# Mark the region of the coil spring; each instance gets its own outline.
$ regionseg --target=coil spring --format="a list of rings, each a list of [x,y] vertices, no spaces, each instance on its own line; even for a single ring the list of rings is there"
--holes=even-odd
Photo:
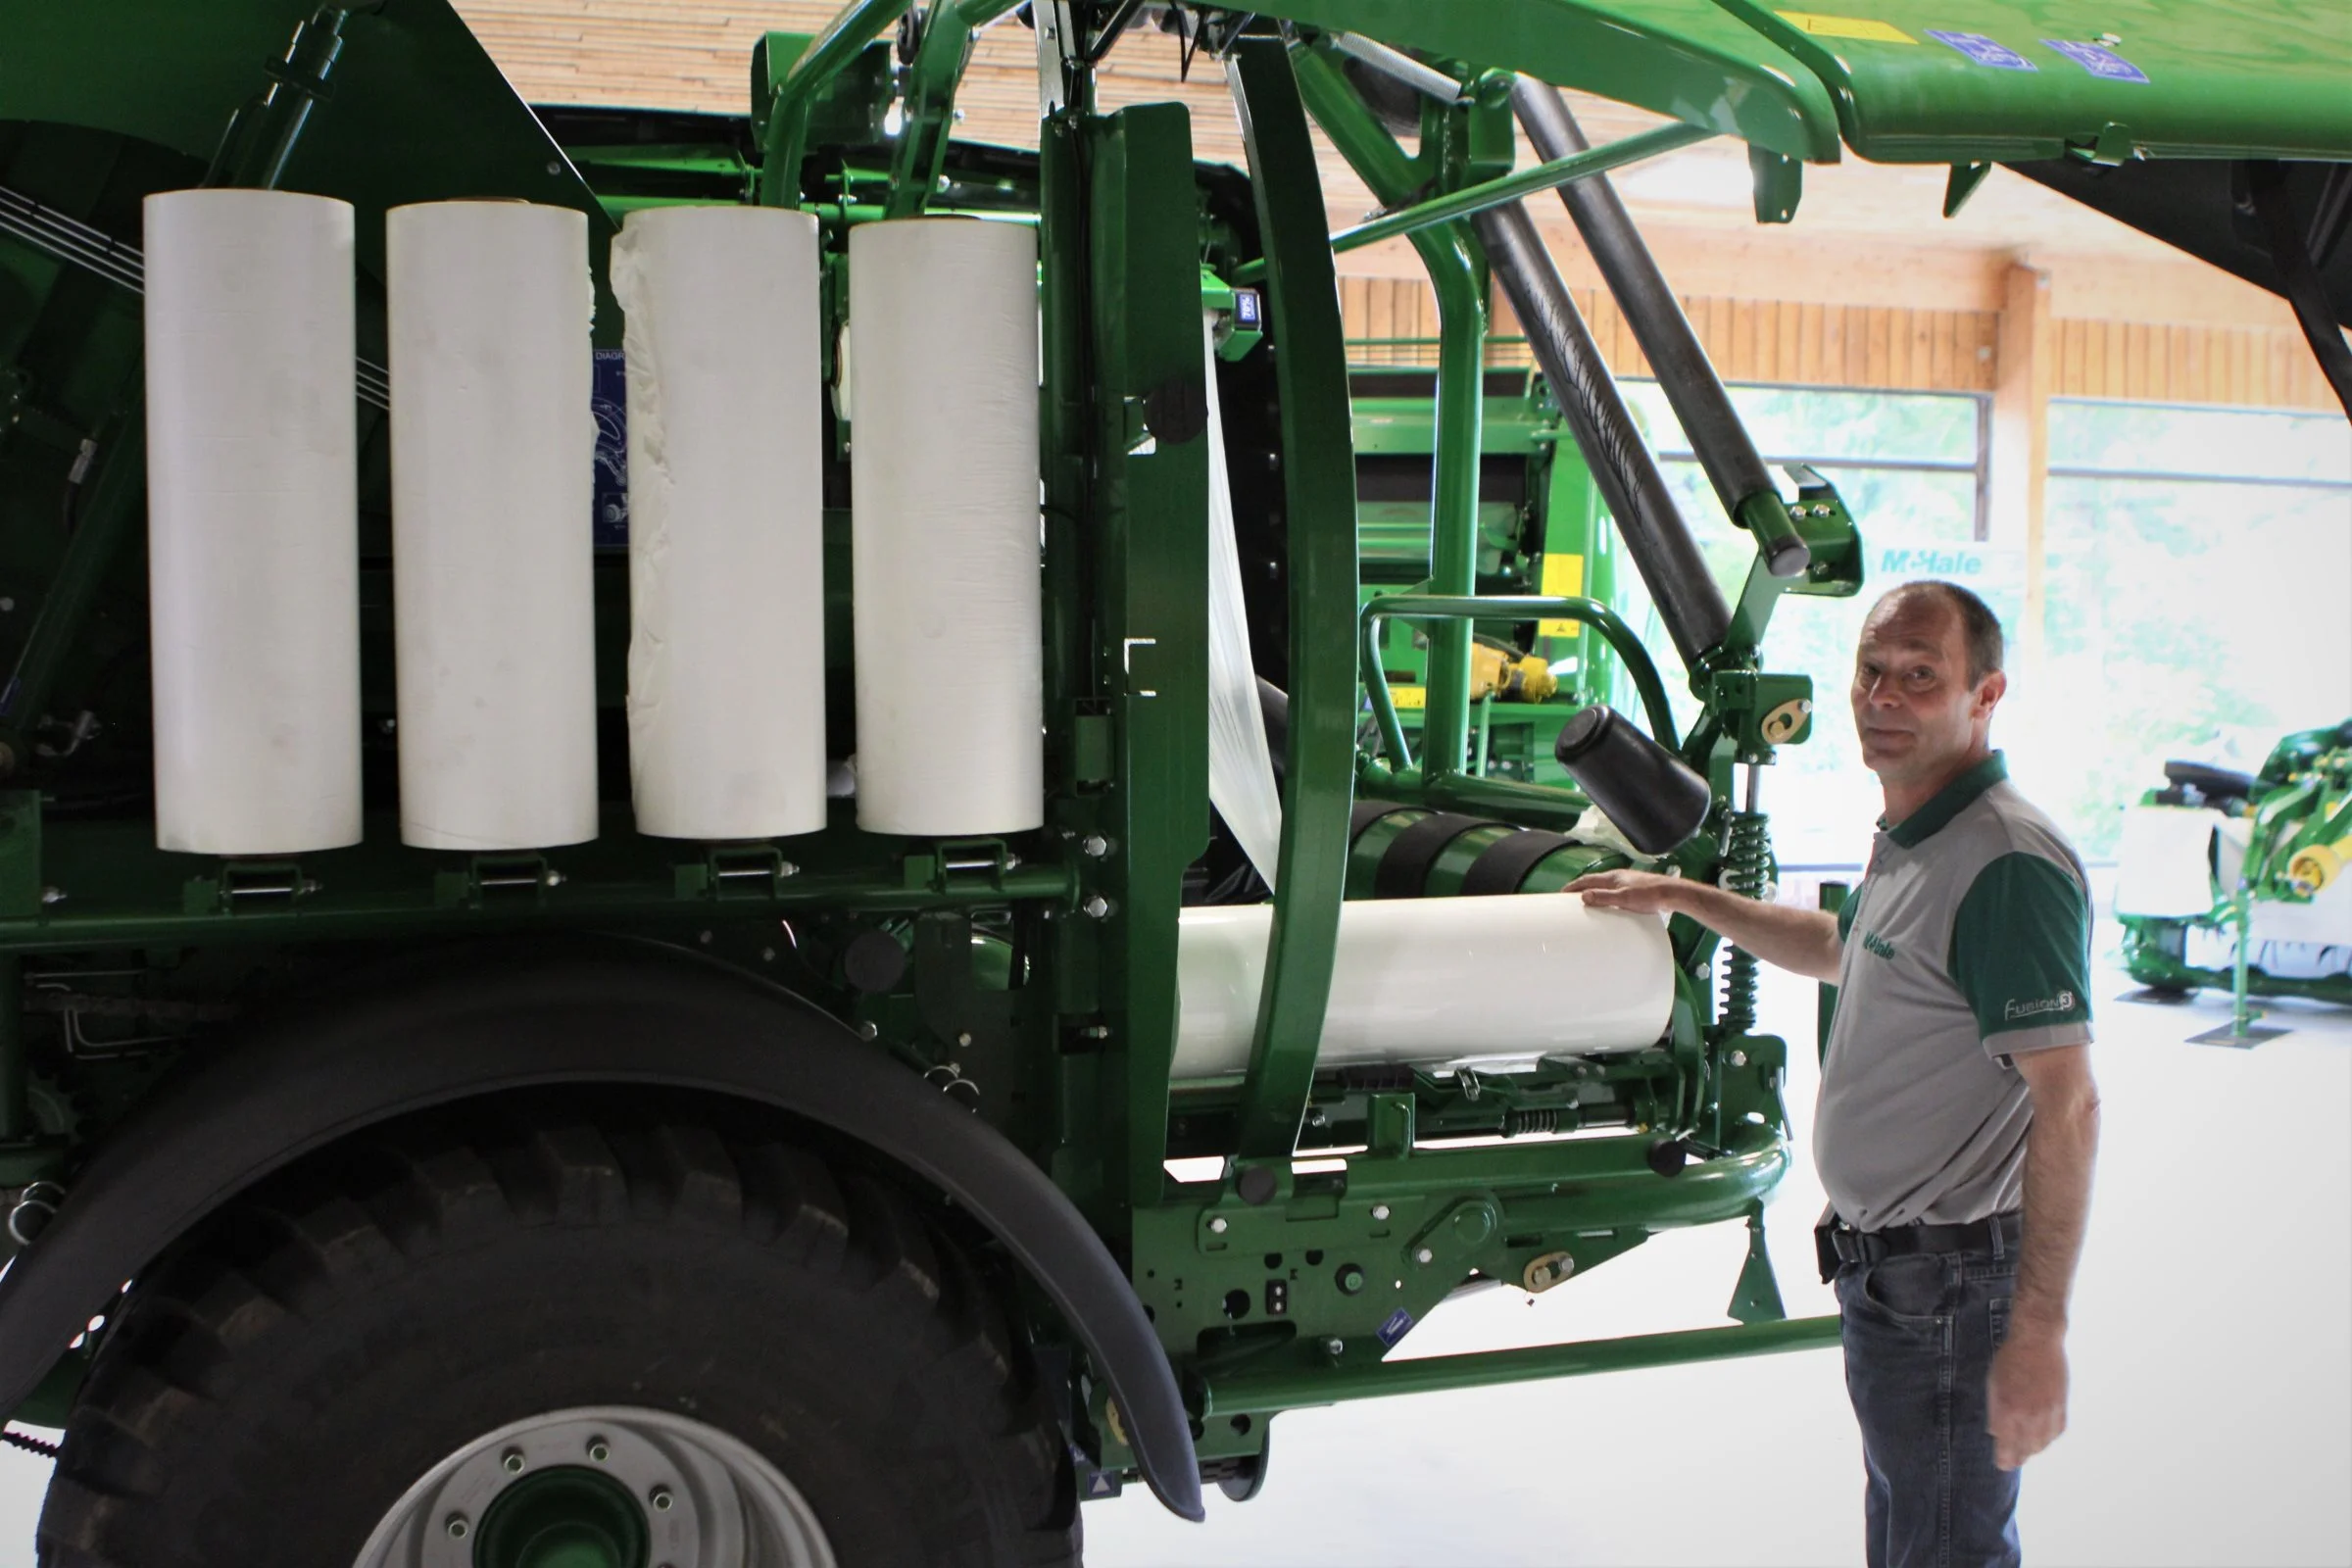
[[[1762,898],[1770,854],[1767,820],[1764,813],[1740,810],[1729,813],[1725,860],[1721,886],[1738,896],[1753,899]],[[1749,1033],[1755,1025],[1759,963],[1751,954],[1736,947],[1730,950],[1725,963],[1721,1020],[1730,1034]]]
[[[1558,1107],[1519,1107],[1506,1111],[1501,1133],[1505,1138],[1560,1131],[1564,1120],[1568,1121],[1568,1130],[1574,1130],[1574,1117]]]

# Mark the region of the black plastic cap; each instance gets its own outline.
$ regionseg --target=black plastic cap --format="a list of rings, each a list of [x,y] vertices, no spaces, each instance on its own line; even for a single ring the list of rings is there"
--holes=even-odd
[[[1594,705],[1576,712],[1563,724],[1555,743],[1555,756],[1586,794],[1640,853],[1654,857],[1668,853],[1701,829],[1712,800],[1706,780],[1605,705]]]

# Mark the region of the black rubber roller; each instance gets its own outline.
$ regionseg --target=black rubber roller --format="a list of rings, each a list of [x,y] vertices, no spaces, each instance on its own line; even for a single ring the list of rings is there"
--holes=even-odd
[[[1428,873],[1441,855],[1460,836],[1478,828],[1496,825],[1490,819],[1448,812],[1435,812],[1403,829],[1387,847],[1375,871],[1374,896],[1380,899],[1423,897]]]
[[[1606,705],[1593,705],[1575,713],[1561,727],[1554,747],[1557,759],[1592,802],[1642,855],[1655,857],[1673,850],[1701,828],[1712,799],[1706,780]]]
[[[1465,872],[1459,891],[1462,896],[1515,895],[1534,868],[1549,856],[1573,842],[1559,834],[1538,829],[1528,829],[1506,836],[1486,849]]]

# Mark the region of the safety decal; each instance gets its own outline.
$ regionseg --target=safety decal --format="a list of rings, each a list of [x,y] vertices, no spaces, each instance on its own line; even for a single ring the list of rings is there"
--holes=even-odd
[[[2100,44],[2052,39],[2042,39],[2044,46],[2075,62],[2096,78],[2121,82],[2146,84],[2150,79],[2143,71],[2111,49]]]
[[[1406,1309],[1399,1307],[1384,1322],[1378,1331],[1378,1337],[1385,1348],[1393,1348],[1409,1332],[1415,1321],[1413,1315]]]
[[[2012,71],[2033,72],[2038,70],[2033,61],[1994,39],[1981,33],[1930,29],[1928,36],[1955,50],[1980,66]]]
[[[1798,30],[1813,36],[1885,42],[1916,46],[1917,40],[1891,24],[1878,20],[1782,10],[1776,14]]]

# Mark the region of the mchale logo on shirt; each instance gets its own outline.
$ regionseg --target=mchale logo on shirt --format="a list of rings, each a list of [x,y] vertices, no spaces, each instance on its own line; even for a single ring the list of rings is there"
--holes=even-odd
[[[2072,990],[2063,990],[2052,998],[2029,1002],[2009,1001],[2004,1007],[2004,1021],[2019,1019],[2051,1012],[2071,1012],[2077,1004]]]
[[[1874,932],[1866,932],[1861,940],[1865,950],[1885,959],[1892,960],[1897,957],[1897,952],[1893,946]]]

